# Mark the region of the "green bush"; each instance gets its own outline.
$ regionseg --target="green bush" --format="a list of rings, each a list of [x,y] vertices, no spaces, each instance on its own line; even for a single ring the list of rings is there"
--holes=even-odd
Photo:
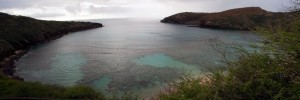
[[[246,53],[244,49],[243,52],[235,52],[240,56],[236,59],[232,60],[225,59],[225,65],[224,67],[228,70],[217,70],[203,77],[186,77],[182,78],[180,82],[176,82],[169,85],[171,86],[165,90],[172,90],[162,92],[159,98],[163,100],[210,100],[214,99],[221,100],[223,99],[228,100],[244,99],[248,100],[271,100],[275,99],[288,100],[296,100],[300,99],[300,58],[299,54],[300,50],[300,26],[299,24],[300,20],[296,20],[288,26],[280,27],[276,29],[266,29],[258,31],[264,36],[267,41],[265,45],[257,49],[257,51],[247,52]],[[241,51],[241,49],[236,48],[237,51]]]
[[[160,95],[161,99],[166,100],[190,100],[213,99],[223,99],[227,100],[232,99],[268,99],[266,100],[275,99],[300,99],[300,70],[297,70],[298,65],[294,57],[287,55],[272,55],[261,53],[253,53],[245,57],[241,58],[237,61],[232,62],[227,65],[228,70],[224,72],[225,71],[216,71],[211,74],[206,76],[209,80],[209,82],[203,82],[203,78],[183,78],[180,82],[172,84],[172,88],[176,88],[176,90]]]
[[[9,98],[27,97],[30,98],[37,98],[56,99],[78,99],[97,100],[105,100],[104,96],[99,92],[92,89],[92,88],[84,86],[61,87],[60,86],[52,85],[44,85],[40,83],[25,82],[21,81],[14,80],[1,76],[0,79],[0,99]]]

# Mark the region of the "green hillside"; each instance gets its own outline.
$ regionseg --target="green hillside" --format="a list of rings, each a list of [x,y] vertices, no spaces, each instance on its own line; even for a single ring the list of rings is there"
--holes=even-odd
[[[27,51],[18,51],[21,50],[27,49],[31,46],[36,44],[45,42],[62,36],[71,32],[73,32],[102,27],[102,24],[97,23],[83,22],[73,22],[51,21],[44,21],[22,16],[16,16],[3,13],[0,13],[0,60],[1,58],[0,67],[0,99],[55,99],[92,99],[101,100],[105,99],[103,95],[99,92],[94,90],[90,87],[82,86],[62,87],[54,85],[46,85],[39,83],[26,82],[20,81],[23,79],[14,75],[14,60],[16,60],[23,55]]]
[[[232,9],[220,12],[210,13],[202,13],[188,12],[180,13],[164,18],[161,22],[165,23],[180,24],[191,25],[195,27],[213,28],[230,29],[248,30],[252,30],[256,28],[257,27],[266,26],[270,24],[280,23],[284,18],[284,21],[288,21],[288,19],[293,19],[293,17],[289,15],[291,14],[289,13],[281,13],[269,12],[265,10],[258,7],[248,7],[244,8],[240,8]]]
[[[48,21],[44,21],[31,18],[22,16],[15,16],[3,13],[0,13],[0,59],[2,59],[14,53],[15,50],[24,49],[25,49],[34,44],[44,42],[58,37],[68,33],[78,31],[95,28],[100,27],[102,27],[102,24],[85,22],[70,22]]]

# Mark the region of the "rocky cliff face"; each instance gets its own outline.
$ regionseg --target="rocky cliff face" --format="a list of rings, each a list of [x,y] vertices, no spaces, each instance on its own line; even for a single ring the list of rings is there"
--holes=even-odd
[[[22,55],[23,55],[25,51],[22,51],[22,53],[17,52],[20,50],[25,50],[31,46],[35,44],[36,44],[48,41],[62,36],[71,32],[81,31],[84,30],[96,28],[103,27],[103,25],[99,23],[83,22],[74,22],[52,21],[44,21],[31,18],[22,16],[15,16],[3,13],[0,12],[0,69],[2,69],[4,74],[8,75],[9,76],[13,76],[13,66],[14,60],[18,59]]]
[[[233,9],[221,12],[211,13],[200,13],[186,12],[177,14],[164,18],[164,19],[160,21],[164,23],[181,24],[190,25],[199,27],[218,28],[230,29],[249,30],[254,29],[255,27],[263,25],[271,22],[271,21],[284,15],[284,13],[279,13],[269,12],[258,7],[248,7],[246,8],[241,8]]]

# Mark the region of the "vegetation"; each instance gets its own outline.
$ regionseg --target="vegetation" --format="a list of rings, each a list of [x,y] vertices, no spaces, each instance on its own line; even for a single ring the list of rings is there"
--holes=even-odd
[[[168,23],[191,25],[199,27],[214,28],[233,29],[248,30],[252,30],[258,27],[280,22],[276,20],[280,19],[284,19],[283,18],[287,19],[291,19],[289,15],[291,14],[289,13],[281,13],[269,12],[258,7],[248,7],[246,8],[240,8],[228,10],[220,12],[212,13],[198,13],[186,12],[173,15],[166,18],[161,21],[161,22]],[[289,20],[284,20],[287,21]]]
[[[89,87],[83,86],[82,86],[62,87],[54,85],[44,85],[40,83],[25,82],[16,80],[13,80],[1,75],[0,78],[0,99],[11,99],[22,98],[35,99],[39,98],[40,99],[79,99],[98,100],[103,100],[105,99],[103,95],[100,92],[96,91]]]
[[[159,99],[166,100],[191,100],[214,99],[296,99],[300,99],[300,19],[297,14],[296,17],[292,16],[290,20],[280,19],[284,16],[276,16],[277,20],[263,25],[268,25],[270,26],[258,29],[258,33],[264,36],[266,40],[264,46],[258,46],[257,50],[249,52],[238,47],[233,47],[238,56],[235,60],[228,60],[227,53],[221,52],[225,63],[224,67],[227,70],[217,70],[203,77],[183,77],[180,82],[176,82],[172,83],[159,96]],[[13,53],[12,51],[25,48],[33,44],[42,42],[55,37],[63,35],[65,33],[86,29],[84,27],[88,24],[91,28],[95,24],[87,23],[61,22],[51,21],[41,21],[30,18],[19,16],[13,16],[1,13],[0,14],[0,28],[0,58],[3,58]],[[15,98],[27,98],[66,99],[90,99],[105,100],[104,96],[99,92],[85,86],[62,87],[54,85],[45,85],[40,83],[17,81],[19,80],[13,80],[7,77],[0,71],[0,99]],[[264,23],[264,16],[251,16],[255,20],[243,19],[246,23],[260,23]],[[215,21],[219,25],[226,23],[229,25],[239,25],[243,23],[232,24],[235,20],[231,19],[225,20],[221,18],[223,22]],[[130,94],[119,97],[114,95],[112,99],[137,99]],[[192,19],[206,14],[200,14],[196,16],[186,16]],[[254,27],[245,23],[246,27]],[[225,14],[229,12],[227,11],[222,13]],[[227,17],[230,18],[234,18],[235,14],[233,17]]]
[[[255,53],[251,54],[241,58],[237,61],[229,63],[231,65],[227,65],[228,69],[226,72],[222,71],[217,71],[212,74],[205,77],[195,78],[183,78],[182,82],[171,84],[178,90],[166,92],[168,94],[162,94],[160,99],[167,100],[189,100],[212,99],[253,99],[251,100],[262,99],[266,100],[275,99],[300,99],[300,87],[299,83],[300,79],[299,70],[299,63],[291,56],[275,55],[277,56],[272,57],[267,54]]]
[[[102,27],[102,25],[101,24],[85,22],[70,22],[48,21],[44,21],[22,16],[16,16],[10,15],[3,13],[0,12],[0,60],[4,58],[5,57],[12,55],[16,50],[24,49],[28,47],[33,44],[44,42],[51,39],[61,36],[70,32],[72,32],[89,29],[93,28]]]
[[[284,100],[296,100],[300,99],[300,23],[299,25],[300,19],[296,19],[290,23],[277,23],[277,25],[270,26],[267,28],[259,29],[258,33],[265,37],[266,43],[262,46],[258,47],[258,49],[252,52],[248,52],[239,48],[235,49],[235,53],[239,53],[239,57],[233,61],[226,58],[224,53],[220,53],[225,57],[225,68],[228,70],[220,70],[214,71],[210,74],[203,77],[199,77],[195,78],[191,77],[185,77],[179,82],[172,83],[168,89],[160,95],[160,99],[165,100],[190,100],[215,99],[236,100],[234,99],[265,100],[281,99]]]
[[[61,36],[70,32],[78,31],[100,27],[102,27],[102,24],[85,22],[70,22],[48,21],[44,21],[22,16],[15,16],[6,14],[0,12],[0,60],[3,62],[0,62],[0,99],[10,98],[12,99],[20,97],[22,98],[27,97],[30,99],[40,98],[55,99],[92,99],[103,100],[104,96],[100,92],[96,91],[89,87],[83,86],[63,87],[52,85],[46,85],[39,83],[26,82],[20,81],[21,78],[13,75],[14,71],[13,63],[15,59],[21,56],[17,54],[24,54],[19,51],[15,52],[17,50],[26,49],[32,45],[50,40]],[[19,80],[14,80],[7,77],[8,76]],[[6,57],[8,59],[2,59]]]

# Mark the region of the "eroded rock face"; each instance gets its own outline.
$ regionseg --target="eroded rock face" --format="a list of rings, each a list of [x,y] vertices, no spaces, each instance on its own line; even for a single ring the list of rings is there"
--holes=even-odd
[[[249,7],[245,8],[240,8],[228,10],[222,12],[210,13],[196,13],[188,12],[180,13],[164,18],[161,22],[165,23],[180,24],[196,26],[200,27],[213,28],[233,29],[246,30],[250,30],[255,28],[255,27],[267,24],[273,20],[279,18],[285,14],[286,13],[279,13],[269,12],[258,7]]]

